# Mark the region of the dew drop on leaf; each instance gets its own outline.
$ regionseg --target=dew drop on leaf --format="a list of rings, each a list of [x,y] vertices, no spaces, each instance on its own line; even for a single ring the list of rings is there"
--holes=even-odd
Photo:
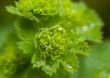
[[[61,26],[60,28],[59,26],[58,31],[63,32],[64,30]]]
[[[72,69],[72,64],[68,63],[70,64],[67,64],[67,67],[70,69]]]

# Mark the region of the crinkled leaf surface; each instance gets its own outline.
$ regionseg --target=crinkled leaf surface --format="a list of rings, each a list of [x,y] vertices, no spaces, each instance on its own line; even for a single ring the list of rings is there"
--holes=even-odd
[[[73,3],[69,0],[20,0],[16,2],[15,1],[15,6],[11,6],[7,7],[7,10],[11,13],[19,16],[19,18],[16,22],[15,25],[15,29],[20,40],[17,42],[18,46],[18,47],[22,52],[23,54],[27,56],[27,54],[31,56],[28,57],[30,60],[29,64],[30,63],[32,63],[32,68],[37,69],[41,69],[47,73],[47,74],[51,75],[54,73],[56,73],[60,65],[63,65],[66,70],[72,73],[73,72],[75,72],[78,68],[78,59],[79,55],[88,55],[89,49],[90,49],[87,41],[94,42],[100,42],[102,33],[101,32],[102,22],[95,12],[86,7],[85,4],[81,2],[81,3]]]

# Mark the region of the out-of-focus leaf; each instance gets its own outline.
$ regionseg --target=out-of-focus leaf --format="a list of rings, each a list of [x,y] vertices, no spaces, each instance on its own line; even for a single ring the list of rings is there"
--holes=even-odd
[[[110,56],[109,57],[110,53],[110,41],[106,41],[103,43],[94,45],[91,47],[92,49],[91,55],[84,59],[83,62],[85,60],[84,64],[82,64],[81,68],[82,66],[81,71],[82,71],[79,77],[80,78],[80,77],[83,78],[109,78],[110,76],[110,65],[109,67],[110,63],[110,60],[109,62]]]

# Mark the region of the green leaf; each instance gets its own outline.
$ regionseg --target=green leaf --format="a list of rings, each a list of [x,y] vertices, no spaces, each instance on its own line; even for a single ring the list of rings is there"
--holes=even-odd
[[[36,51],[37,55],[34,55],[34,58],[36,58],[36,60],[34,59],[32,59],[33,67],[39,68],[40,66],[44,72],[45,71],[47,74],[51,75],[56,72],[59,67],[60,63],[62,62],[63,66],[64,64],[65,69],[66,69],[70,72],[74,72],[78,68],[78,64],[76,54],[78,54],[79,51],[79,53],[80,55],[82,51],[82,55],[86,55],[88,51],[86,45],[87,47],[86,41],[84,45],[84,43],[81,43],[85,41],[85,36],[84,38],[80,36],[79,37],[79,33],[72,32],[71,35],[69,30],[67,33],[66,29],[65,29],[59,25],[57,28],[55,25],[55,27],[48,29],[46,29],[39,34],[36,35],[35,43],[37,43],[37,49],[36,47],[37,53]],[[68,69],[69,65],[73,66],[70,69],[69,67]],[[72,49],[74,48],[75,50]],[[74,52],[76,52],[77,50],[77,53]],[[82,50],[83,48],[83,52]],[[42,60],[43,58],[43,62]],[[67,41],[68,40],[70,41]]]
[[[52,73],[56,73],[59,67],[60,61],[61,60],[55,60],[57,61],[52,61],[48,62],[47,60],[46,64],[42,67],[42,71],[43,70],[48,74],[51,76],[54,74]]]
[[[92,51],[90,55],[84,59],[82,58],[80,59],[83,59],[83,64],[81,64],[81,67],[80,65],[82,71],[80,71],[81,76],[80,74],[79,78],[81,77],[82,78],[93,78],[108,77],[109,78],[110,70],[110,55],[109,57],[110,53],[110,41],[108,40],[106,41],[102,42],[104,43],[96,44],[92,46],[91,47],[92,50],[90,51]]]
[[[18,42],[18,48],[23,51],[24,54],[33,54],[34,50],[34,44],[32,42],[26,41],[20,41],[22,42]]]
[[[22,40],[30,41],[34,40],[35,32],[36,32],[33,26],[33,21],[27,20],[29,19],[21,18],[15,22],[15,27],[18,34],[18,37]]]
[[[31,61],[33,65],[33,68],[40,68],[40,67],[45,65],[45,60],[41,57],[42,56],[37,53],[36,52],[33,56]]]
[[[79,43],[75,45],[72,46],[74,47],[70,50],[72,53],[72,50],[74,54],[79,55],[89,55],[90,54],[89,51],[90,53],[90,48],[87,42],[81,42],[83,43]]]
[[[21,15],[21,13],[17,10],[18,9],[12,6],[8,6],[7,8],[6,6],[7,11],[13,14]]]
[[[67,53],[69,54],[65,54],[63,58],[62,63],[64,67],[67,71],[73,73],[71,72],[75,72],[78,68],[78,61],[77,57],[73,54],[71,53]]]
[[[75,72],[78,68],[78,55],[88,55],[89,51],[89,41],[94,42],[100,42],[101,40],[101,32],[102,22],[95,12],[86,7],[84,3],[73,3],[69,0],[20,0],[16,2],[15,3],[15,7],[11,6],[7,7],[7,9],[10,13],[15,14],[21,16],[16,23],[15,22],[16,26],[15,28],[17,32],[18,36],[20,40],[18,42],[18,48],[23,51],[23,53],[27,54],[32,56],[32,58],[26,58],[31,60],[32,65],[34,69],[36,68],[40,68],[48,74],[51,75],[54,73],[56,73],[58,69],[60,64],[63,64],[64,68],[68,71],[71,72]]]

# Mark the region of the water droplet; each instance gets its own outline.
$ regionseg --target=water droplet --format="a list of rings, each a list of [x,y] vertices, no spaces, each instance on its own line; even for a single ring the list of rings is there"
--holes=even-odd
[[[61,26],[60,28],[59,26],[58,31],[63,32],[64,30]]]
[[[70,69],[72,69],[72,64],[67,64],[67,67]]]
[[[41,50],[45,50],[47,46],[45,45],[41,45],[40,43],[40,48]]]
[[[45,68],[48,70],[50,70],[52,66],[50,65],[52,64],[49,64],[45,65]]]
[[[47,65],[47,68],[50,69],[51,67],[51,65]]]

